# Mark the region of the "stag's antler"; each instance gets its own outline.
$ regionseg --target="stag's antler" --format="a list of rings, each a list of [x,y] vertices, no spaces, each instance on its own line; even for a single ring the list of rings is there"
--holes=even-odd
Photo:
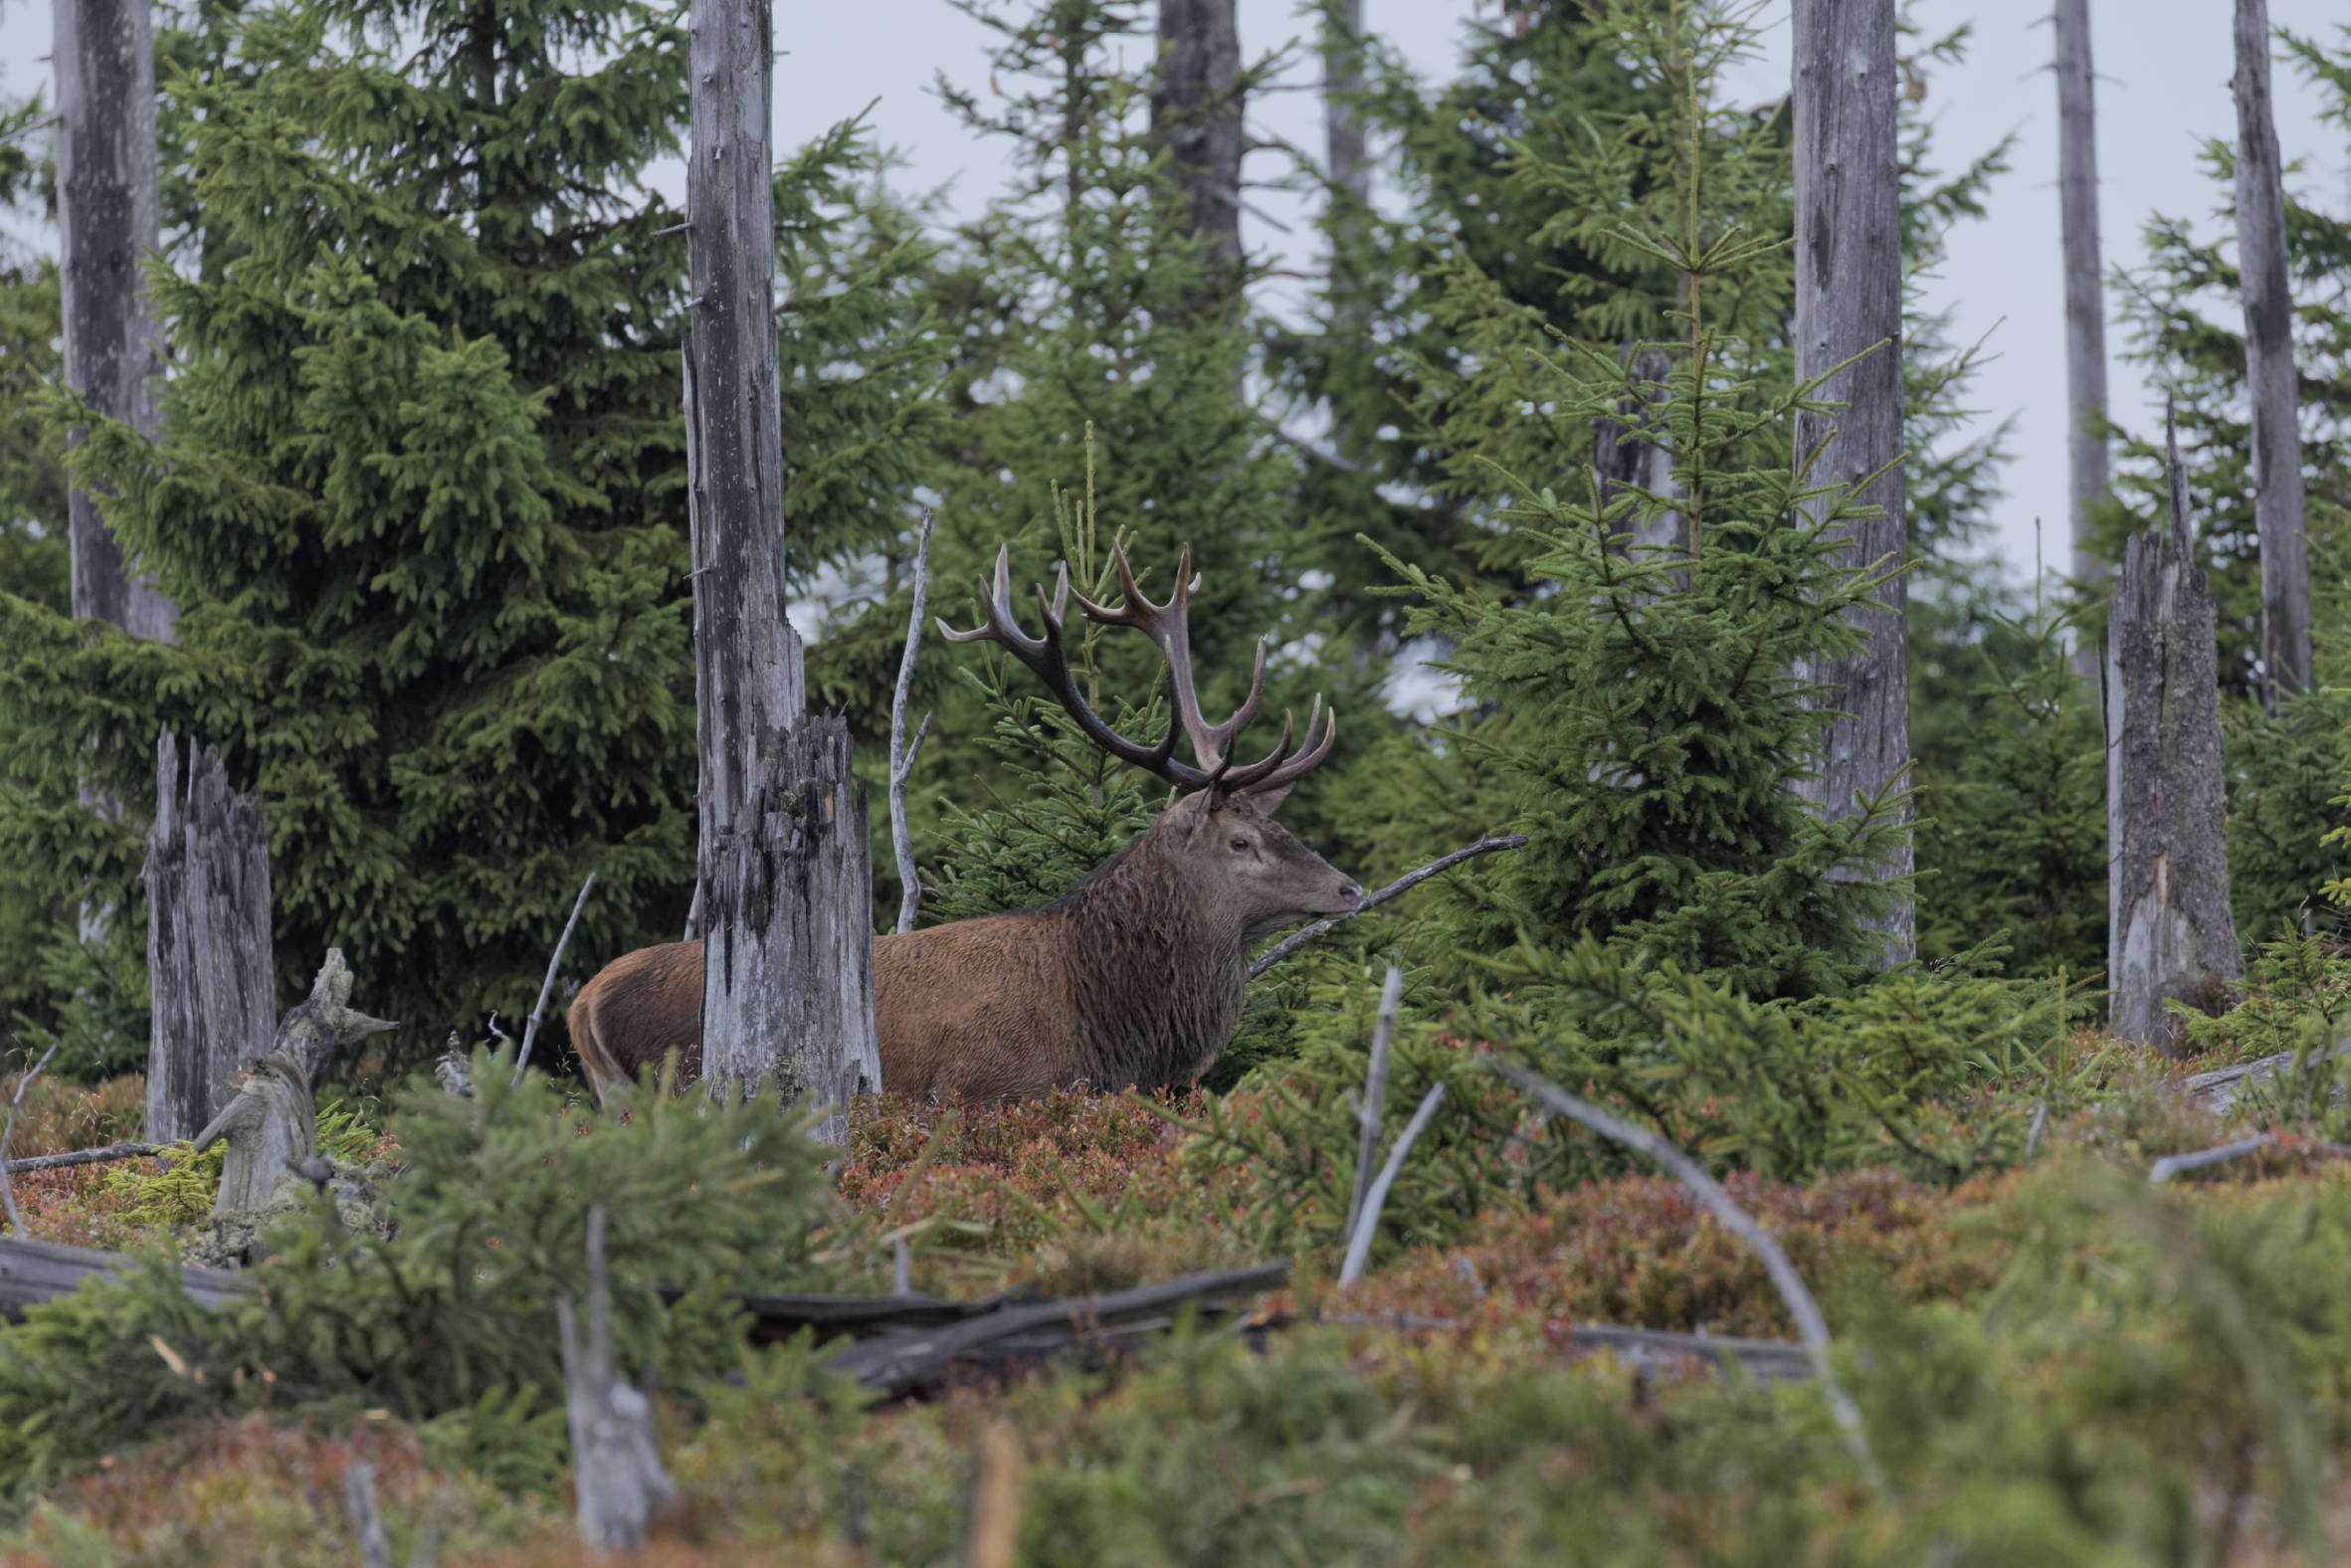
[[[1153,604],[1139,589],[1121,546],[1113,544],[1113,559],[1123,597],[1118,608],[1105,608],[1071,590],[1066,565],[1058,568],[1056,588],[1050,602],[1041,584],[1035,590],[1044,624],[1043,638],[1029,638],[1012,616],[1008,547],[1000,547],[993,585],[980,583],[988,614],[981,628],[961,633],[938,621],[939,632],[952,643],[992,641],[1003,645],[1041,680],[1089,739],[1108,754],[1138,766],[1188,792],[1212,787],[1251,793],[1269,811],[1299,778],[1325,760],[1335,742],[1335,716],[1315,696],[1302,750],[1292,751],[1293,719],[1285,710],[1281,738],[1273,752],[1256,762],[1235,768],[1230,747],[1256,716],[1263,698],[1268,649],[1265,638],[1259,640],[1251,688],[1241,706],[1223,723],[1210,724],[1202,714],[1192,673],[1187,619],[1190,596],[1197,588],[1187,545],[1180,559],[1174,591],[1166,604]],[[1067,654],[1064,618],[1073,597],[1087,618],[1101,625],[1131,627],[1146,632],[1160,650],[1167,670],[1172,712],[1168,732],[1153,746],[1121,736],[1091,710],[1074,681]],[[1188,736],[1199,766],[1187,765],[1173,755],[1178,733]]]

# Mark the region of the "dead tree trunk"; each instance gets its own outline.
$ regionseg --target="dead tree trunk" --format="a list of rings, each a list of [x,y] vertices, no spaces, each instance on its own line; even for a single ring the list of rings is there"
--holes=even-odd
[[[1885,468],[1857,497],[1883,514],[1850,523],[1850,564],[1887,570],[1906,561],[1905,485],[1902,468],[1901,298],[1894,0],[1795,0],[1793,53],[1796,376],[1806,382],[1865,354],[1827,380],[1817,395],[1848,405],[1840,416],[1798,412],[1795,441],[1800,465],[1827,442],[1812,482],[1854,486]],[[1858,653],[1804,670],[1805,677],[1841,691],[1820,778],[1807,789],[1831,821],[1854,813],[1857,797],[1874,798],[1896,785],[1910,761],[1904,578],[1896,574],[1877,591],[1884,608],[1859,610],[1854,619],[1868,641]],[[1890,966],[1914,952],[1914,909],[1907,896],[1874,925],[1885,937],[1880,961]],[[1913,868],[1906,807],[1900,847],[1874,875],[1907,877]]]
[[[770,139],[770,8],[746,0],[693,0],[690,10],[689,263],[693,288],[686,351],[689,501],[692,532],[700,798],[699,914],[706,941],[702,1076],[719,1088],[744,1088],[764,1078],[835,1101],[881,1082],[872,1004],[870,865],[864,804],[850,774],[850,743],[843,723],[806,720],[801,644],[786,619],[778,354],[772,295],[774,256]],[[837,1117],[827,1135],[846,1140]]]
[[[148,0],[54,0],[53,52],[58,107],[56,146],[64,372],[68,387],[86,396],[97,412],[153,436],[156,426],[149,378],[157,367],[155,332],[144,299],[143,260],[159,241],[154,66]],[[145,578],[131,575],[118,542],[85,490],[75,490],[68,502],[73,607],[75,617],[107,621],[139,637],[169,639],[177,611]],[[69,445],[79,444],[85,432],[69,432]]]
[[[198,1152],[225,1138],[229,1144],[214,1212],[217,1217],[264,1207],[294,1165],[309,1161],[316,1153],[314,1093],[341,1048],[398,1025],[357,1013],[348,1006],[353,980],[339,949],[330,949],[308,997],[284,1015],[268,1053],[240,1077],[235,1097],[193,1140]]]
[[[2056,0],[2055,17],[2058,110],[2058,176],[2068,378],[2071,574],[2084,583],[2104,578],[2111,570],[2091,546],[2090,509],[2109,489],[2108,444],[2102,428],[2108,406],[2095,132],[2094,85],[2087,0]],[[2085,679],[2095,671],[2095,654],[2083,668]]]
[[[1359,98],[1364,90],[1362,0],[1327,0],[1323,49],[1324,75],[1324,121],[1327,175],[1334,192],[1342,192],[1360,208],[1368,208],[1370,197],[1370,175]]]
[[[1172,172],[1189,203],[1192,233],[1204,243],[1210,260],[1230,283],[1238,281],[1242,256],[1240,220],[1241,176],[1244,149],[1241,60],[1235,0],[1160,0],[1158,16],[1159,68],[1151,96],[1152,134],[1169,149]]]
[[[146,1139],[157,1144],[192,1137],[231,1100],[237,1069],[261,1053],[271,1037],[274,1010],[273,915],[266,819],[258,796],[232,793],[216,747],[193,745],[183,776],[176,737],[166,729],[157,742],[157,804],[143,871],[148,897],[148,956],[152,1025],[147,1071]]]
[[[1620,403],[1618,418],[1595,421],[1594,465],[1604,505],[1623,490],[1641,490],[1657,494],[1671,494],[1674,482],[1672,451],[1666,437],[1664,407],[1670,364],[1665,351],[1653,348],[1643,351],[1632,361],[1631,376],[1638,390]],[[1685,551],[1689,542],[1685,517],[1680,512],[1665,512],[1638,519],[1625,544],[1636,553],[1661,549]]]
[[[2262,686],[2266,704],[2273,713],[2283,698],[2311,689],[2313,674],[2312,625],[2290,291],[2285,241],[2280,154],[2271,108],[2269,35],[2266,0],[2237,0],[2234,27],[2236,67],[2233,83],[2239,133],[2236,166],[2236,201],[2252,426],[2252,471],[2261,571]]]
[[[2225,788],[2217,676],[2216,610],[2204,574],[2195,564],[2175,436],[2168,429],[2171,520],[2168,534],[2143,534],[2130,539],[2110,612],[2107,696],[2110,869],[2109,966],[2112,1034],[2173,1051],[2184,1032],[2163,1004],[2175,999],[2208,1011],[2226,1004],[2226,983],[2243,971],[2231,907],[2225,826]]]

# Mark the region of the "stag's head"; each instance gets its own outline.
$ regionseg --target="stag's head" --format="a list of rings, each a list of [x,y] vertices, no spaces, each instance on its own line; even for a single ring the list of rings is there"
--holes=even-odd
[[[1071,589],[1066,566],[1060,568],[1052,597],[1035,587],[1045,634],[1031,639],[1013,620],[1008,549],[1000,549],[993,585],[981,583],[988,618],[974,631],[958,632],[939,622],[939,631],[951,642],[993,641],[1004,646],[1044,684],[1090,741],[1106,753],[1145,769],[1185,793],[1159,817],[1148,836],[1161,860],[1193,886],[1203,905],[1250,940],[1305,919],[1350,914],[1361,896],[1361,887],[1273,820],[1273,813],[1300,777],[1323,762],[1335,744],[1336,719],[1316,697],[1301,741],[1287,711],[1274,748],[1256,762],[1236,765],[1232,746],[1257,715],[1264,695],[1268,643],[1260,638],[1250,693],[1227,720],[1210,724],[1201,712],[1190,661],[1187,607],[1200,582],[1192,574],[1188,546],[1182,555],[1169,601],[1155,604],[1141,592],[1121,547],[1112,547],[1122,599],[1114,608],[1098,605]],[[1097,625],[1131,627],[1147,634],[1161,653],[1168,679],[1171,713],[1167,734],[1150,745],[1121,736],[1091,709],[1072,673],[1064,628],[1071,601]],[[1174,755],[1179,736],[1188,739],[1196,762],[1188,764]]]

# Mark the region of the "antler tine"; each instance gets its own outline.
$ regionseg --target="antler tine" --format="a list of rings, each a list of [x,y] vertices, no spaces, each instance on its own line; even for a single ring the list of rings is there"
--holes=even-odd
[[[1325,761],[1336,743],[1336,708],[1326,708],[1318,692],[1314,699],[1301,750],[1249,787],[1269,809],[1299,779]],[[1319,743],[1314,736],[1318,720],[1324,728]]]
[[[1262,783],[1278,769],[1290,753],[1294,726],[1293,714],[1284,710],[1281,734],[1274,749],[1257,762],[1225,773],[1223,781],[1224,788],[1233,792],[1245,792]]]

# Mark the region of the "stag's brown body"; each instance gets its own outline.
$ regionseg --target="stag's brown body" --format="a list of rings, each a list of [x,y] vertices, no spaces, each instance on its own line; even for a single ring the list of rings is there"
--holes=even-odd
[[[1012,622],[1007,557],[1000,552],[986,626],[969,634],[941,628],[953,642],[999,641],[1031,668],[1095,744],[1188,792],[1118,854],[1056,903],[876,939],[875,956],[877,1030],[883,1090],[923,1098],[1006,1101],[1081,1084],[1107,1090],[1188,1083],[1208,1071],[1239,1023],[1252,942],[1297,921],[1352,912],[1361,889],[1270,818],[1293,783],[1329,755],[1336,721],[1315,741],[1319,704],[1294,755],[1287,715],[1279,745],[1260,762],[1233,768],[1228,752],[1256,712],[1265,681],[1266,645],[1261,641],[1250,696],[1220,725],[1202,718],[1192,684],[1185,610],[1193,585],[1187,550],[1168,604],[1153,604],[1140,593],[1122,550],[1114,553],[1125,604],[1115,610],[1078,599],[1089,619],[1146,631],[1167,660],[1175,710],[1166,739],[1151,747],[1121,737],[1094,714],[1071,678],[1061,621],[1070,595],[1066,574],[1051,605],[1039,589],[1046,636],[1031,640]],[[568,1012],[572,1044],[599,1098],[678,1053],[682,1082],[699,1076],[702,944],[688,940],[617,958],[582,989]],[[1198,768],[1172,758],[1178,726],[1191,737]]]

